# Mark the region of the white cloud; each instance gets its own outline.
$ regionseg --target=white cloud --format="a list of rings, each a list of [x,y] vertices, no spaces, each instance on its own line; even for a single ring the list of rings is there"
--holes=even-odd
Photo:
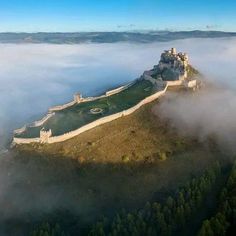
[[[202,72],[208,75],[210,79],[229,85],[236,86],[234,78],[234,73],[236,66],[236,38],[230,38],[228,39],[192,39],[161,43],[143,44],[133,44],[123,43],[101,44],[60,45],[38,44],[0,44],[0,135],[5,132],[7,124],[17,127],[26,121],[46,112],[49,106],[59,104],[72,99],[73,93],[79,91],[86,96],[101,92],[110,87],[125,83],[138,77],[144,70],[149,68],[158,63],[161,52],[165,49],[174,46],[179,50],[189,52],[191,63],[195,66]]]

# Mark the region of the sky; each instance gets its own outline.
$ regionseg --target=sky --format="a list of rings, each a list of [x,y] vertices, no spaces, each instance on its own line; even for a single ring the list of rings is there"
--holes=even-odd
[[[103,31],[163,30],[171,30],[175,31],[182,30],[213,30],[236,31],[236,18],[235,14],[236,8],[236,0],[168,0],[93,0],[42,0],[38,1],[32,0],[0,0],[0,32],[54,32]]]

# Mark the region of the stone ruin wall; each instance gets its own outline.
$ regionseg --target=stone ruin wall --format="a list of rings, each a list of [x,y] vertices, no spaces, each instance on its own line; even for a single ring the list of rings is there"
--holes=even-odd
[[[49,112],[59,111],[67,108],[72,106],[76,104],[76,101],[71,101],[71,102],[61,105],[59,105],[49,108]]]
[[[41,138],[13,138],[13,143],[18,144],[28,144],[34,142],[38,142],[55,143],[65,141],[78,135],[84,132],[94,128],[98,126],[109,122],[124,116],[130,115],[131,114],[137,110],[142,106],[151,102],[162,96],[166,93],[167,88],[171,86],[178,86],[183,85],[183,81],[169,81],[165,83],[167,84],[163,90],[159,91],[152,95],[148,97],[147,97],[141,101],[136,105],[135,106],[121,112],[101,118],[95,121],[81,127],[73,131],[66,133],[62,135],[49,137],[48,136],[46,140],[41,140]]]
[[[56,106],[49,108],[49,111],[46,116],[45,116],[40,120],[39,120],[27,125],[24,125],[22,128],[16,129],[12,132],[15,134],[20,134],[26,131],[27,127],[37,127],[42,125],[55,114],[56,110],[57,111],[63,110],[72,106],[78,103],[75,98],[74,100],[68,103],[61,105]],[[106,93],[107,94],[96,97],[92,97],[82,98],[81,97],[80,102],[87,102],[92,101],[110,96],[120,92],[128,88],[134,84],[137,80],[135,80],[128,84],[117,88],[106,92]],[[14,138],[17,139],[21,139],[19,138]]]
[[[76,101],[76,99],[68,103],[61,105],[56,106],[49,108],[49,112],[51,112],[63,110],[72,106],[78,103],[93,101],[99,99],[107,97],[118,93],[128,88],[134,84],[137,80],[135,80],[128,84],[117,88],[112,90],[107,91],[105,94],[100,96],[94,97],[81,98],[79,101]]]
[[[37,127],[42,125],[49,119],[56,114],[53,112],[53,113],[50,112],[40,120],[33,122],[34,123],[28,126],[31,127]]]
[[[49,119],[54,115],[55,115],[55,113],[50,112],[40,120],[34,122],[28,125],[25,125],[21,128],[17,129],[12,132],[15,134],[20,134],[26,131],[27,127],[37,127],[42,125]]]

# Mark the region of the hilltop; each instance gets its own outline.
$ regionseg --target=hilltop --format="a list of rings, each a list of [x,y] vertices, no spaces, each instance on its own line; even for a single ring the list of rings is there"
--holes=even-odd
[[[25,187],[33,190],[30,196],[40,196],[45,191],[43,185],[52,190],[56,187],[52,199],[60,206],[46,214],[32,217],[37,222],[43,222],[47,221],[60,224],[63,230],[73,235],[87,235],[92,223],[99,219],[103,214],[111,220],[123,207],[133,212],[143,206],[145,202],[153,200],[163,202],[169,194],[174,194],[177,189],[185,184],[194,177],[199,177],[217,160],[223,161],[226,157],[225,153],[221,152],[211,139],[201,142],[195,137],[181,135],[170,124],[167,120],[163,120],[159,111],[159,103],[168,98],[166,96],[157,101],[147,104],[132,114],[97,127],[71,139],[64,142],[52,144],[43,144],[35,143],[17,146],[15,159],[19,166],[24,166],[29,173],[23,178],[30,182]],[[180,97],[182,93],[189,93],[190,97],[195,95],[183,88],[168,92]],[[23,187],[21,194],[25,199],[26,192]],[[216,204],[211,200],[211,206]],[[51,204],[49,199],[48,204]]]
[[[186,204],[182,207],[177,207],[192,221],[183,228],[180,228],[186,232],[179,235],[195,235],[200,228],[203,220],[211,216],[217,207],[217,198],[227,179],[230,160],[229,154],[221,151],[212,137],[208,137],[203,141],[195,137],[181,134],[165,119],[161,115],[159,105],[164,100],[174,99],[186,93],[190,96],[198,96],[198,91],[183,85],[169,87],[165,96],[144,105],[131,114],[96,127],[66,141],[52,144],[32,143],[18,146],[10,151],[9,156],[2,161],[2,165],[7,166],[7,172],[2,174],[8,176],[7,181],[13,181],[14,191],[19,196],[12,205],[4,201],[3,214],[7,215],[17,207],[21,210],[22,202],[26,203],[26,208],[29,209],[36,204],[37,210],[20,213],[11,222],[7,221],[9,227],[6,232],[10,235],[16,235],[15,225],[22,231],[22,235],[26,235],[38,227],[38,234],[49,231],[57,224],[60,229],[70,235],[87,235],[92,229],[93,235],[100,235],[101,230],[109,231],[112,224],[121,229],[116,223],[121,219],[126,227],[126,213],[129,222],[140,211],[145,212],[149,210],[151,205],[155,211],[159,203],[164,204],[169,199],[183,196],[177,192],[180,187],[187,194],[191,184],[191,199],[186,198]],[[142,77],[146,77],[145,81],[153,81],[156,85],[165,82],[166,74],[171,76],[172,82],[184,81],[186,86],[199,73],[189,65],[187,55],[178,53],[173,49],[163,52],[159,64],[152,69],[143,73]],[[212,173],[212,166],[218,160],[222,167],[222,173],[218,171],[215,179],[215,168]],[[11,200],[11,193],[6,191],[5,198]],[[214,179],[209,186],[203,181]],[[175,221],[171,219],[174,231],[176,226]],[[117,215],[118,221],[113,224],[112,222]],[[175,217],[176,222],[184,217]],[[175,201],[181,205],[184,200]],[[17,174],[20,170],[21,175],[19,179]]]
[[[169,87],[176,87],[180,86],[194,90],[198,88],[199,84],[195,77],[198,73],[189,63],[188,55],[185,53],[177,52],[175,48],[170,49],[172,50],[166,50],[161,56],[159,63],[152,68],[151,70],[145,71],[141,77],[128,84],[106,92],[105,94],[98,97],[93,97],[83,98],[80,93],[74,94],[74,100],[68,103],[50,108],[48,114],[40,120],[24,126],[21,128],[14,131],[13,144],[39,143],[53,143],[62,142],[98,126],[114,120],[131,114],[144,105],[151,102],[164,95]]]

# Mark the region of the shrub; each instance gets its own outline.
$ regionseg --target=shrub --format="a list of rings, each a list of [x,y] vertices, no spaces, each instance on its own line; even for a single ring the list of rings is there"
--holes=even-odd
[[[159,159],[163,161],[165,161],[167,158],[166,153],[164,152],[159,152]]]
[[[123,163],[124,162],[128,162],[130,159],[127,155],[123,155],[122,158]]]

